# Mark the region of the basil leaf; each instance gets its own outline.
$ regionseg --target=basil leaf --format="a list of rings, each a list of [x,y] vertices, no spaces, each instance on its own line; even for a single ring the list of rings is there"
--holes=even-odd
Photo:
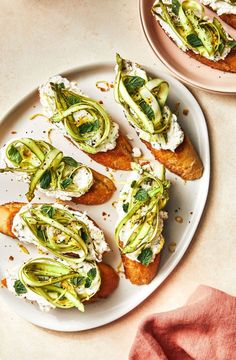
[[[172,12],[176,15],[178,15],[180,6],[180,2],[179,4],[178,0],[172,0]]]
[[[62,158],[62,161],[68,165],[72,166],[73,167],[77,167],[78,163],[76,160],[71,157],[67,156],[66,156]]]
[[[236,46],[236,41],[232,40],[233,41],[227,41],[226,45],[231,47],[232,48]]]
[[[82,228],[81,233],[81,238],[86,242],[88,238],[88,236],[86,232],[85,231],[84,232]]]
[[[218,47],[218,50],[220,54],[221,56],[225,47],[223,43],[220,43]]]
[[[133,94],[134,93],[141,87],[145,84],[145,80],[142,78],[138,76],[127,76],[124,81],[124,84],[129,94]]]
[[[80,134],[83,134],[97,130],[99,127],[99,121],[98,119],[93,122],[88,122],[83,124],[79,126],[79,130]]]
[[[86,284],[85,283],[85,277],[81,276],[79,277],[77,277],[70,279],[70,282],[74,285],[78,287],[78,286]]]
[[[85,288],[89,288],[91,286],[92,282],[96,276],[97,272],[96,268],[92,268],[92,270],[91,268],[87,274],[86,282],[85,284]]]
[[[46,234],[45,230],[41,229],[42,228],[37,228],[37,236],[41,239],[45,241],[47,240],[46,235]]]
[[[65,87],[64,83],[61,83],[57,84],[58,88],[64,89]]]
[[[148,266],[152,260],[153,252],[151,248],[144,248],[141,252],[137,258],[142,264]]]
[[[153,111],[150,105],[148,104],[142,99],[139,103],[139,105],[144,113],[145,113],[150,120],[152,120],[155,116]]]
[[[61,187],[64,189],[66,189],[72,182],[73,181],[72,178],[69,177],[65,179],[61,182]]]
[[[17,295],[19,295],[27,293],[27,290],[23,283],[19,280],[16,280],[14,284],[14,288]]]
[[[124,212],[127,213],[128,212],[129,204],[130,203],[124,203],[122,207]]]
[[[69,105],[73,105],[79,103],[80,101],[81,100],[77,97],[73,95],[71,95],[66,98]]]
[[[135,180],[133,180],[131,184],[131,188],[134,188],[135,184],[136,186],[137,181]]]
[[[197,35],[193,34],[189,34],[188,36],[187,34],[187,40],[189,44],[193,47],[196,47],[203,46],[203,44],[199,37]]]
[[[50,186],[51,180],[51,172],[50,170],[46,170],[42,176],[41,175],[40,182],[40,186],[42,189],[46,189]]]
[[[49,205],[44,205],[42,206],[41,207],[41,212],[45,215],[51,218],[54,216],[55,212],[55,208]]]
[[[20,153],[15,146],[12,145],[9,150],[8,152],[8,156],[10,159],[12,161],[17,164],[21,163],[22,159],[22,157]]]
[[[148,193],[144,188],[143,190],[142,188],[138,190],[134,197],[136,200],[141,201],[146,201],[149,197]]]

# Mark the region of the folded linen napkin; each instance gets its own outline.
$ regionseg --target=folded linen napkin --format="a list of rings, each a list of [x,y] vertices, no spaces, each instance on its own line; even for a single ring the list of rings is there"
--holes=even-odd
[[[129,360],[196,360],[231,360],[236,359],[236,298],[216,289],[201,285],[197,289],[190,298],[185,306],[175,310],[150,316],[142,322],[139,328],[129,356]]]

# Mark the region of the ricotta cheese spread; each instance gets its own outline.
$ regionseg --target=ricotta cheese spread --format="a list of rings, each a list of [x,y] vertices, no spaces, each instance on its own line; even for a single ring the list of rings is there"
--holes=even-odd
[[[227,14],[236,14],[236,4],[232,4],[230,1],[224,0],[225,1],[219,0],[200,0],[200,1],[203,5],[208,6],[218,13],[218,15]]]
[[[40,100],[43,107],[45,116],[49,118],[58,112],[57,111],[55,99],[55,96],[50,84],[52,82],[58,84],[64,83],[65,89],[72,91],[80,95],[86,96],[81,92],[76,82],[69,82],[66,78],[62,78],[62,77],[58,75],[50,78],[47,82],[39,87]],[[111,126],[108,138],[100,145],[96,148],[96,152],[105,152],[114,149],[116,145],[116,140],[119,135],[119,125],[111,120]],[[52,123],[52,126],[57,129],[65,136],[69,136],[71,141],[78,147],[81,145],[71,137],[67,133],[63,124],[61,120],[60,122]],[[73,112],[73,116],[76,121],[85,116],[89,118],[91,116],[88,112],[84,111]],[[86,143],[89,145],[94,145],[90,140]],[[98,137],[100,136],[99,131],[96,136]],[[93,140],[98,140],[94,138]]]

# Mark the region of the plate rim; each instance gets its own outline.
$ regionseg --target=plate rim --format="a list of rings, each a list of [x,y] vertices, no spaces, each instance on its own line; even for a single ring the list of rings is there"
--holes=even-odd
[[[83,326],[83,330],[77,322],[76,325],[69,324],[67,327],[67,322],[59,327],[54,325],[42,323],[42,320],[35,321],[30,318],[30,313],[25,315],[25,312],[16,310],[16,307],[9,306],[10,309],[23,319],[33,324],[43,328],[56,331],[73,332],[89,330],[111,323],[126,315],[137,307],[157,289],[173,271],[183,257],[193,238],[196,232],[203,214],[208,195],[210,180],[210,170],[211,166],[210,153],[210,147],[208,130],[206,120],[203,112],[199,104],[194,96],[188,88],[177,79],[164,71],[153,66],[142,66],[151,73],[162,73],[164,78],[168,81],[170,80],[175,83],[176,86],[180,87],[193,102],[194,107],[197,107],[197,109],[201,118],[201,125],[204,129],[205,152],[204,177],[204,190],[201,195],[201,202],[195,220],[190,229],[188,237],[190,240],[181,245],[181,250],[176,257],[172,260],[164,274],[155,279],[149,284],[146,292],[142,292],[135,304],[132,302],[125,306],[125,312],[123,309],[113,315],[113,312],[105,321],[98,318],[97,323],[90,326]],[[97,62],[71,68],[60,73],[63,76],[71,77],[75,73],[90,71],[97,68],[114,68],[115,63],[111,62]],[[37,87],[24,96],[3,115],[0,120],[0,126],[7,120],[8,116],[37,93]],[[4,303],[7,303],[6,296],[2,296]]]
[[[158,51],[153,43],[151,35],[149,33],[148,27],[145,21],[145,7],[148,5],[145,5],[145,0],[139,0],[139,16],[141,24],[142,29],[146,39],[151,48],[154,53],[169,72],[175,77],[179,80],[183,81],[186,85],[189,85],[201,90],[209,92],[215,94],[230,95],[234,95],[236,94],[236,90],[234,91],[221,90],[217,88],[209,88],[199,85],[197,82],[189,80],[187,77],[181,75],[181,73],[179,72],[166,61],[164,59]]]

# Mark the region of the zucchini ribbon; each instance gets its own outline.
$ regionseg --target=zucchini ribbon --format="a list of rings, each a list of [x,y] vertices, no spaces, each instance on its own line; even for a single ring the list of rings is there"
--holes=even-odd
[[[137,128],[149,134],[150,138],[150,142],[155,140],[160,137],[166,142],[166,133],[169,129],[171,122],[172,114],[168,106],[166,106],[166,102],[169,90],[169,86],[167,82],[161,79],[152,79],[147,76],[146,72],[137,67],[137,71],[134,70],[131,63],[121,58],[119,54],[116,55],[117,67],[117,72],[114,89],[115,100],[122,105],[127,115],[129,121]]]
[[[156,0],[152,9],[153,14],[166,23],[181,41],[186,48],[205,57],[213,60],[217,60],[226,56],[229,51],[236,45],[236,43],[226,32],[218,19],[214,17],[212,22],[205,17],[204,6],[193,0],[186,0],[181,3],[177,0],[172,0],[169,2],[161,0]]]
[[[19,287],[19,281],[21,282],[21,287],[25,287],[25,290],[21,288],[22,293],[26,293],[29,289],[46,300],[55,307],[65,309],[76,307],[79,310],[83,312],[84,308],[83,302],[93,296],[99,289],[101,281],[99,269],[95,263],[84,263],[74,269],[60,262],[50,258],[37,258],[28,261],[21,267],[18,274],[19,280],[16,280],[14,287]]]
[[[130,254],[135,252],[139,261],[140,257],[140,254],[147,254],[147,249],[150,251],[151,255],[149,262],[153,260],[152,247],[153,240],[156,240],[161,234],[162,228],[159,216],[160,210],[164,208],[169,198],[168,193],[168,189],[170,186],[170,182],[165,177],[165,170],[163,166],[161,178],[156,177],[150,172],[135,164],[140,175],[139,179],[132,182],[130,186],[130,191],[126,196],[127,202],[123,203],[123,210],[126,214],[125,215],[118,224],[115,231],[115,238],[120,249],[123,254]],[[120,236],[122,231],[125,232],[126,240],[124,244]],[[129,223],[129,229],[125,226]]]
[[[6,168],[0,169],[0,172],[26,173],[30,182],[29,189],[26,195],[29,202],[34,198],[34,193],[36,188],[52,191],[57,191],[63,195],[63,193],[68,196],[80,196],[89,190],[93,183],[93,176],[91,170],[86,166],[78,162],[71,157],[63,156],[63,152],[57,149],[47,142],[40,140],[35,140],[28,138],[23,138],[12,141],[6,148],[5,154],[7,159],[14,167],[7,166]],[[88,180],[86,186],[80,187],[73,181],[82,169],[84,169],[88,175]]]
[[[54,94],[56,110],[53,116],[48,120],[52,123],[57,123],[62,122],[67,133],[79,146],[82,150],[88,153],[94,154],[99,151],[99,147],[107,141],[111,128],[111,122],[109,116],[102,106],[96,101],[90,98],[81,95],[65,88],[63,81],[61,84],[50,82],[51,88]],[[75,118],[75,112],[77,116]]]

